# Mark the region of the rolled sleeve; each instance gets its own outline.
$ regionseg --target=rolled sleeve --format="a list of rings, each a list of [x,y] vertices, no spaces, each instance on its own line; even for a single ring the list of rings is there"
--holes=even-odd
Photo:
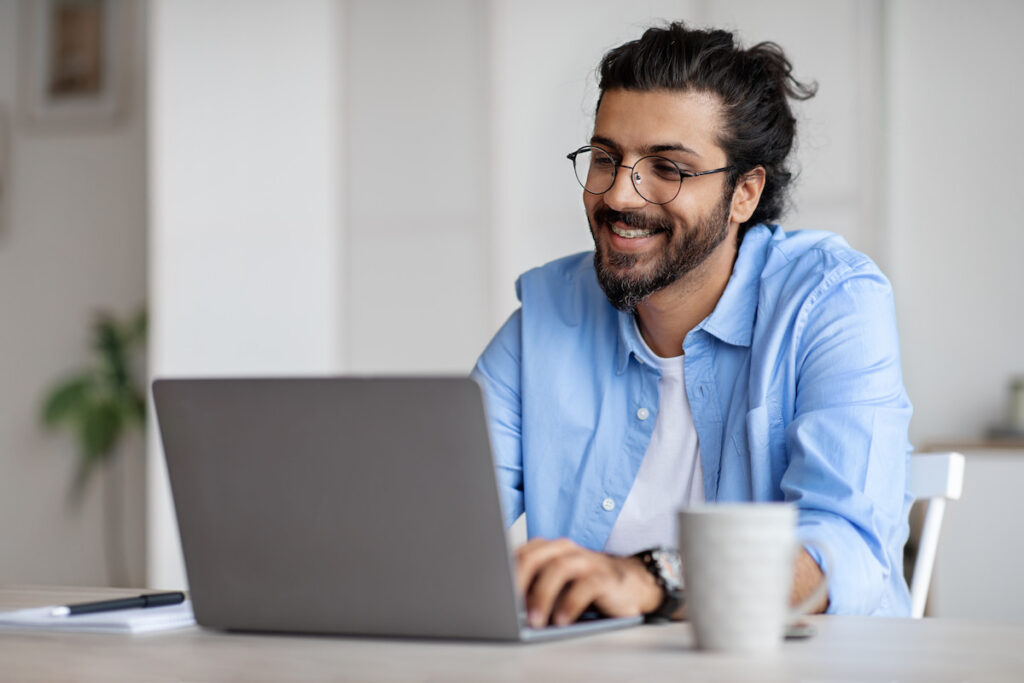
[[[783,497],[799,505],[799,537],[804,542],[824,545],[831,562],[812,546],[807,549],[827,573],[829,581],[829,613],[870,614],[886,610],[881,604],[889,582],[902,579],[902,545],[906,537],[907,507],[908,425],[912,409],[903,387],[893,302],[889,283],[878,273],[852,275],[824,283],[806,301],[798,321],[797,389],[794,418],[785,431],[789,462],[782,480]]]

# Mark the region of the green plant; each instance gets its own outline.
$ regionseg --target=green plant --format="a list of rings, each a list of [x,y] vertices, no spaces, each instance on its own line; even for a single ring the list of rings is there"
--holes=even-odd
[[[71,430],[77,442],[79,457],[71,491],[73,499],[79,498],[92,473],[100,466],[107,464],[116,452],[118,444],[131,429],[144,427],[146,412],[145,395],[143,391],[143,366],[139,361],[144,348],[147,329],[146,311],[141,311],[123,321],[107,313],[98,314],[93,323],[93,361],[90,366],[72,375],[53,388],[44,401],[42,415],[44,423],[50,428]]]

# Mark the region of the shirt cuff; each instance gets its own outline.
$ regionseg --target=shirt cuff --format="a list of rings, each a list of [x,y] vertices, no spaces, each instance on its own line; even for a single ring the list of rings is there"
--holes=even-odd
[[[799,541],[824,572],[828,581],[829,603],[826,614],[869,615],[876,611],[880,603],[885,583],[885,570],[871,553],[860,534],[850,523],[825,512],[801,510],[798,524],[797,535]]]

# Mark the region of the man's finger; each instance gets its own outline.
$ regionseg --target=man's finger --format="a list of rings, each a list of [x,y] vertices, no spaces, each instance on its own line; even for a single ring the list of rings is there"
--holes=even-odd
[[[540,567],[526,597],[526,601],[531,625],[535,627],[540,627],[548,623],[556,600],[572,581],[590,571],[593,565],[592,559],[578,549],[571,552],[564,552],[550,559]]]
[[[567,539],[547,540],[547,539],[533,539],[517,550],[515,585],[520,595],[526,595],[540,567],[559,555],[576,551],[580,547]]]
[[[589,606],[594,603],[601,594],[607,590],[607,577],[592,574],[574,581],[560,594],[552,609],[552,621],[557,625],[562,626],[574,623]]]

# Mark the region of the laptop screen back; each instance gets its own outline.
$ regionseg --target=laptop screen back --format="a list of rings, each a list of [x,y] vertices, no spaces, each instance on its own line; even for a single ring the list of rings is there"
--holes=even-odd
[[[511,572],[480,390],[469,378],[312,378],[304,379],[157,379],[153,388],[197,622],[212,627],[253,630],[515,639],[518,629]]]

